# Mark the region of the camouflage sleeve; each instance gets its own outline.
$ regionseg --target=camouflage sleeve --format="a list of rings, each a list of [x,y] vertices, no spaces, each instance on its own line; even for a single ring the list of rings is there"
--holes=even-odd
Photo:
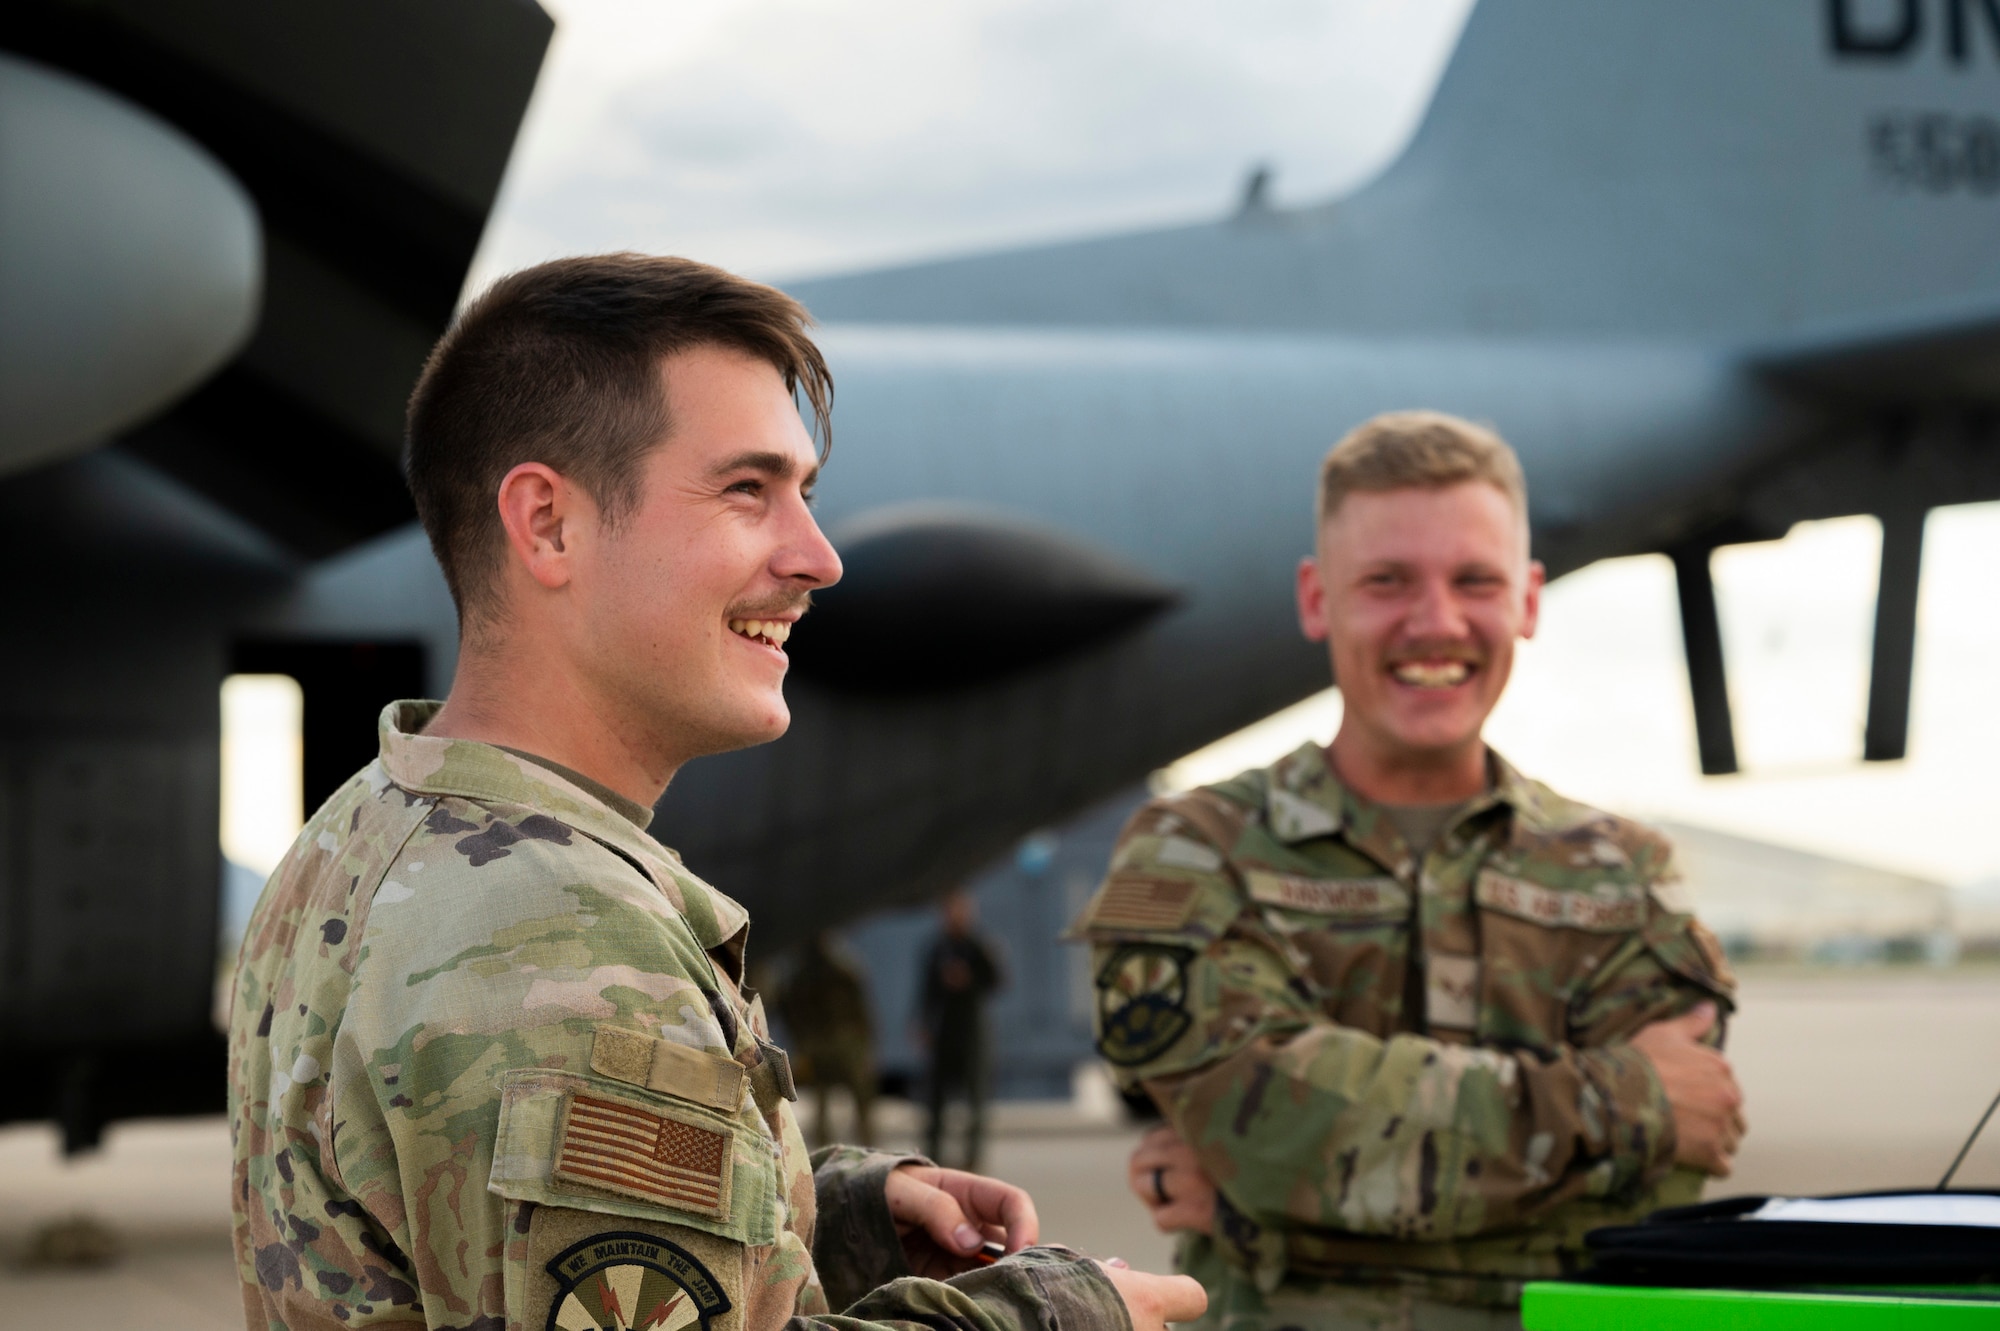
[[[683,915],[616,855],[554,831],[502,841],[463,835],[469,818],[448,809],[434,835],[417,834],[372,899],[345,1017],[333,1040],[328,1104],[318,1131],[329,1175],[351,1198],[312,1223],[312,1236],[348,1230],[386,1274],[374,1283],[336,1270],[317,1276],[317,1311],[351,1327],[410,1319],[412,1300],[432,1327],[766,1331],[831,1315],[805,1236],[819,1188],[779,1080],[758,1075],[768,1061]],[[870,1322],[952,1327],[957,1331],[1031,1331],[1067,1298],[1079,1310],[1110,1283],[1074,1258],[1010,1260],[1001,1275],[965,1285],[902,1279],[862,1301],[869,1312],[835,1320],[854,1331]],[[852,1201],[874,1163],[836,1164],[829,1181]],[[399,1307],[379,1295],[391,1276],[405,1298]]]
[[[990,1265],[941,1282],[910,1277],[874,1290],[840,1316],[797,1320],[789,1331],[804,1331],[804,1322],[821,1324],[836,1331],[867,1331],[869,1327],[928,1328],[940,1331],[1132,1331],[1131,1319],[1115,1288],[1094,1261],[1061,1247],[1030,1248]]]
[[[791,1178],[745,1066],[731,1055],[749,1038],[722,993],[708,955],[663,893],[610,852],[563,831],[501,843],[501,856],[476,841],[478,809],[442,803],[391,869],[368,910],[352,999],[333,1048],[331,1166],[360,1209],[379,1220],[431,1326],[586,1327],[619,1324],[767,1331],[793,1314],[798,1282],[777,1280],[776,1270],[810,1268],[803,1243],[785,1222],[811,1181]],[[349,1326],[367,1325],[380,1306],[358,1286],[336,1290]]]
[[[1643,928],[1594,970],[1591,982],[1572,1008],[1570,1020],[1573,1042],[1591,1048],[1627,1040],[1645,1025],[1677,1015],[1705,1000],[1717,1004],[1719,1017],[1706,1042],[1719,1048],[1724,1044],[1728,1017],[1735,1007],[1735,981],[1717,938],[1694,916],[1669,842],[1657,834],[1640,828],[1642,835],[1634,851],[1635,870],[1648,889],[1647,918]]]
[[[1031,1249],[989,1267],[942,1282],[912,1278],[884,1196],[888,1173],[904,1164],[929,1164],[925,1157],[873,1151],[851,1146],[830,1146],[813,1153],[819,1213],[814,1242],[814,1260],[831,1307],[847,1309],[844,1317],[795,1319],[801,1325],[824,1322],[848,1328],[874,1323],[935,1326],[960,1331],[974,1325],[988,1331],[1045,1331],[1051,1318],[1055,1328],[1130,1331],[1122,1302],[1095,1264],[1057,1247]]]
[[[888,1208],[885,1191],[889,1173],[900,1165],[930,1163],[918,1155],[901,1155],[836,1144],[819,1149],[812,1156],[818,1216],[813,1239],[813,1260],[831,1308],[844,1308],[878,1286],[911,1274]]]
[[[1384,1039],[1330,1020],[1299,943],[1244,906],[1244,896],[1215,851],[1192,826],[1153,825],[1155,835],[1127,838],[1083,928],[1094,944],[1100,1048],[1124,1084],[1143,1087],[1198,1154],[1232,1210],[1261,1225],[1318,1227],[1403,1238],[1458,1238],[1507,1227],[1572,1197],[1615,1195],[1669,1167],[1673,1148],[1670,1114],[1645,1057],[1623,1044],[1499,1050],[1403,1034]],[[1208,850],[1207,860],[1184,848],[1191,842]]]
[[[1615,1195],[1671,1159],[1670,1124],[1647,1061],[1628,1047],[1505,1052],[1409,1035],[1379,1037],[1337,1025],[1301,1003],[1288,966],[1258,942],[1231,937],[1189,958],[1184,977],[1193,1005],[1208,1016],[1188,1040],[1208,1039],[1199,1059],[1176,1059],[1172,1051],[1136,1072],[1237,1210],[1257,1220],[1414,1238],[1458,1238],[1508,1226],[1570,1197]]]

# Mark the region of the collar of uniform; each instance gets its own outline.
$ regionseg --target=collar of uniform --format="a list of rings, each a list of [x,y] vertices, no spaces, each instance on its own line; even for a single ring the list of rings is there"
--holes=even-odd
[[[739,904],[687,871],[675,853],[589,791],[544,766],[480,741],[428,737],[421,732],[442,706],[440,702],[403,700],[387,705],[379,717],[380,762],[388,778],[405,789],[422,794],[459,796],[477,802],[525,805],[556,818],[638,863],[675,901],[705,950],[723,946],[739,957],[749,917]]]
[[[1467,808],[1467,815],[1497,805],[1505,805],[1511,809],[1517,825],[1529,831],[1545,831],[1551,828],[1550,811],[1545,807],[1540,788],[1489,747],[1488,752],[1493,778],[1492,786],[1486,796]]]
[[[1322,746],[1310,741],[1270,767],[1265,799],[1267,823],[1273,834],[1288,845],[1346,831],[1353,837],[1365,828],[1385,824],[1377,806],[1345,787],[1332,769]],[[1492,780],[1489,790],[1466,805],[1459,821],[1503,804],[1511,809],[1519,822],[1531,829],[1542,829],[1547,819],[1536,786],[1496,752],[1488,748]]]
[[[1320,745],[1308,742],[1274,764],[1269,770],[1265,796],[1266,823],[1277,838],[1289,844],[1335,834],[1349,822],[1349,794],[1335,776]]]

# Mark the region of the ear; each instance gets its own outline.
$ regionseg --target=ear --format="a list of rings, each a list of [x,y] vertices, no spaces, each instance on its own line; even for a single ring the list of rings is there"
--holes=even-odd
[[[511,562],[544,588],[555,590],[570,583],[580,530],[595,518],[595,507],[579,488],[544,463],[530,462],[517,465],[501,480],[496,496],[498,513],[505,533]]]
[[[1525,640],[1533,638],[1538,624],[1541,594],[1546,582],[1545,566],[1539,561],[1529,561],[1523,601],[1523,614],[1519,637]]]
[[[1326,590],[1316,558],[1308,555],[1300,560],[1297,571],[1297,596],[1299,621],[1302,634],[1309,641],[1325,641],[1329,635],[1326,611]]]

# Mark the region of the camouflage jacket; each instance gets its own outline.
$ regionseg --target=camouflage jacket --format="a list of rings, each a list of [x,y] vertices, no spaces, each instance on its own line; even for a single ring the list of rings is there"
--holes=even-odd
[[[1675,1168],[1671,1114],[1647,1059],[1621,1042],[1645,1024],[1712,997],[1727,1011],[1734,988],[1713,940],[1681,903],[1668,842],[1650,830],[1563,799],[1494,758],[1494,788],[1464,809],[1420,863],[1384,812],[1341,786],[1318,746],[1306,745],[1270,768],[1145,806],[1124,830],[1106,880],[1076,927],[1092,943],[1099,1048],[1126,1089],[1143,1088],[1200,1156],[1221,1195],[1216,1245],[1268,1290],[1285,1278],[1411,1281],[1444,1298],[1506,1303],[1515,1280],[1563,1272],[1580,1257],[1583,1231],[1697,1195],[1699,1176]]]
[[[383,713],[381,756],[317,812],[274,875],[248,926],[234,986],[229,1065],[236,1251],[251,1331],[379,1325],[482,1328],[764,1331],[854,1302],[841,1326],[942,1324],[988,1331],[1129,1326],[1114,1290],[1093,1263],[1040,1248],[945,1283],[908,1278],[882,1189],[889,1170],[906,1158],[836,1147],[809,1161],[794,1117],[785,1055],[768,1041],[762,1004],[739,986],[747,919],[740,907],[696,878],[630,819],[555,771],[484,744],[421,737],[434,704],[397,703]]]

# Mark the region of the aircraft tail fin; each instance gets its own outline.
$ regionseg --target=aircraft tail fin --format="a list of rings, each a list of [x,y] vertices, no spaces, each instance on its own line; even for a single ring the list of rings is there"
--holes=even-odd
[[[2000,306],[2000,3],[1971,0],[1479,0],[1409,152],[1381,179],[1349,202],[1372,233],[1397,216],[1413,222],[1433,263],[1444,256],[1463,291],[1464,321],[1474,326],[1765,335],[1829,324],[1855,324],[1977,300]]]
[[[1949,307],[2000,308],[2000,0],[1478,0],[1410,149],[1369,186],[1326,205],[1295,210],[1248,208],[1223,221],[804,282],[794,287],[821,316],[836,319],[1291,328],[1360,333],[1691,336],[1755,348],[1803,333],[1920,319]]]

